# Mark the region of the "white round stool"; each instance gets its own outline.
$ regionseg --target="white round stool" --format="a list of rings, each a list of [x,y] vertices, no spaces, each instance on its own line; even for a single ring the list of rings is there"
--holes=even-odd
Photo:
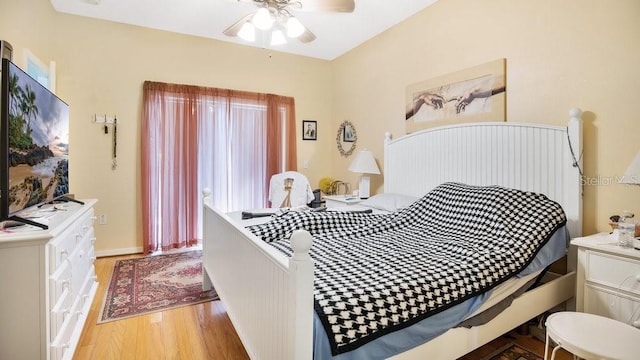
[[[554,341],[557,345],[551,353],[551,360],[553,360],[558,349],[563,348],[575,356],[588,360],[597,359],[640,360],[640,330],[622,322],[598,315],[578,312],[558,312],[549,316],[546,321],[546,338],[544,359],[547,360],[550,339]]]

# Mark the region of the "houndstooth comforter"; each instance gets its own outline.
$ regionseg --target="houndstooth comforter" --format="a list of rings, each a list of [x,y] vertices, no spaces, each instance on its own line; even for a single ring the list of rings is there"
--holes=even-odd
[[[479,187],[455,183],[444,183],[410,206],[398,212],[381,215],[326,212],[287,212],[267,223],[248,227],[250,231],[286,254],[292,255],[289,238],[294,229],[307,229],[314,238],[311,255],[315,262],[315,308],[328,335],[333,355],[349,351],[385,334],[408,326],[492,288],[524,268],[557,229],[565,224],[566,219],[561,206],[543,195],[495,186]]]

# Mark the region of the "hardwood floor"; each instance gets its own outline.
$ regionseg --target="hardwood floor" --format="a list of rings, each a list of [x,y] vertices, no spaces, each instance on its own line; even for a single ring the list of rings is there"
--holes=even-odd
[[[224,307],[220,301],[216,301],[181,307],[165,311],[100,324],[96,324],[110,275],[116,260],[142,256],[140,255],[100,258],[95,261],[96,270],[99,286],[75,354],[74,359],[200,359],[249,359],[227,315]]]
[[[98,277],[99,287],[77,348],[74,356],[75,360],[92,359],[196,359],[228,359],[237,360],[249,358],[227,315],[223,304],[219,301],[208,302],[100,324],[96,324],[106,287],[116,260],[141,256],[141,255],[100,258],[95,261],[96,272]],[[531,336],[522,335],[512,332],[460,358],[464,360],[478,360],[494,352],[510,342],[514,342],[541,355],[544,353],[544,343]],[[572,355],[561,350],[555,358],[561,360],[572,360]]]

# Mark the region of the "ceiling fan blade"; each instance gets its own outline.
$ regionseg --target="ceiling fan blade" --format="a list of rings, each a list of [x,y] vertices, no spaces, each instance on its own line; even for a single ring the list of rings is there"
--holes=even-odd
[[[342,12],[349,13],[354,11],[355,7],[355,0],[301,0],[300,2],[302,6],[300,8],[294,4],[289,5],[295,10],[306,11],[338,12]]]
[[[224,34],[228,36],[232,36],[233,37],[238,35],[238,33],[244,24],[245,23],[251,19],[251,17],[255,14],[251,13],[243,17],[223,31]]]
[[[300,35],[297,39],[303,43],[307,43],[311,42],[316,39],[316,38],[315,34],[310,31],[311,30],[306,29],[305,32]]]

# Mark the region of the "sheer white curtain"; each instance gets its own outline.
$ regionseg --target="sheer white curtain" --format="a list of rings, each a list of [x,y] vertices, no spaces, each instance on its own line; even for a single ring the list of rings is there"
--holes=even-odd
[[[202,189],[209,188],[212,192],[212,204],[223,211],[231,211],[267,207],[268,182],[272,174],[285,170],[295,170],[295,129],[293,99],[280,96],[183,85],[144,82],[142,132],[142,183],[144,252],[167,249],[196,244],[202,237]]]
[[[198,108],[201,112],[200,120],[202,129],[199,133],[199,153],[202,155],[199,160],[199,185],[200,189],[209,188],[212,192],[212,201],[215,206],[223,211],[231,211],[261,207],[265,206],[263,199],[266,192],[264,186],[266,174],[266,106],[259,101],[239,99],[231,101],[223,98],[209,99],[207,106]]]

